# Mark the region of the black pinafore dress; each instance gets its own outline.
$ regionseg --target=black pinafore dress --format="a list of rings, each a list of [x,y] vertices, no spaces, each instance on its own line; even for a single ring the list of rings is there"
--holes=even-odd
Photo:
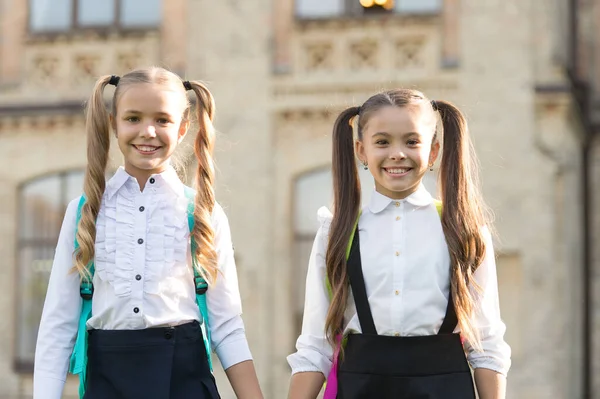
[[[437,335],[423,336],[398,337],[378,335],[368,301],[360,257],[358,227],[355,234],[347,264],[351,289],[353,294],[362,333],[349,335],[338,373],[338,399],[475,399],[475,391],[472,377],[459,334],[453,333],[458,321],[452,299],[449,300],[444,321]]]

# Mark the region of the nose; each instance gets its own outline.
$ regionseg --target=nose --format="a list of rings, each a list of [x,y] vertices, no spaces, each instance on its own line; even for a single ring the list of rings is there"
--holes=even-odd
[[[392,149],[389,155],[389,158],[392,160],[399,160],[406,159],[406,155],[403,150],[402,148],[395,148],[397,149]]]
[[[151,138],[156,137],[156,129],[154,125],[150,123],[148,124],[147,124],[143,127],[141,132],[141,136],[145,138]]]

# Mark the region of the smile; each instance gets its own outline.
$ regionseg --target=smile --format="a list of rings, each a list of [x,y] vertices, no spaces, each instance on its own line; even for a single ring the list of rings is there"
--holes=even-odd
[[[383,169],[386,173],[387,174],[393,177],[400,177],[404,176],[409,173],[412,169],[413,168],[383,168]]]
[[[157,146],[141,145],[132,145],[137,151],[143,154],[151,154],[155,152],[159,149],[162,148]]]

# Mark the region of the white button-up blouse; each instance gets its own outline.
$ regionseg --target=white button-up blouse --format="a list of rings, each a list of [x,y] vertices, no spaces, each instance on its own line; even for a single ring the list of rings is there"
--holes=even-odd
[[[191,261],[190,237],[187,216],[187,199],[184,193],[184,185],[170,166],[165,172],[151,176],[141,192],[136,180],[122,168],[108,181],[97,220],[97,232],[95,250],[94,296],[92,302],[92,315],[87,324],[88,329],[125,329],[132,330],[163,326],[173,326],[199,319]],[[34,377],[34,399],[59,399],[65,382],[69,360],[74,345],[81,307],[79,274],[72,273],[76,217],[79,197],[69,203],[60,232],[38,335],[35,358]],[[237,274],[228,220],[222,208],[216,203],[212,215],[219,271],[216,283],[207,290],[207,299],[212,345],[225,369],[240,362],[251,359],[241,315],[242,311]]]
[[[369,302],[378,334],[394,336],[417,336],[437,334],[444,318],[448,302],[450,275],[450,257],[439,217],[432,197],[422,185],[417,191],[403,200],[393,200],[373,191],[369,205],[364,207],[359,221],[360,249],[364,278]],[[326,269],[325,259],[332,214],[325,208],[321,208],[318,213],[320,227],[317,233],[310,258],[306,283],[306,291],[302,332],[297,341],[297,352],[287,357],[293,373],[312,371],[320,372],[327,376],[332,366],[333,350],[325,336],[325,321],[329,305],[329,298],[325,283]],[[476,351],[466,342],[467,358],[473,368],[489,368],[505,375],[510,367],[510,348],[504,340],[505,326],[500,316],[496,270],[492,240],[488,230],[484,229],[487,252],[484,260],[475,273],[475,278],[483,293],[476,306],[473,322],[480,334],[483,352]],[[361,329],[351,292],[344,318],[346,332],[360,332]]]

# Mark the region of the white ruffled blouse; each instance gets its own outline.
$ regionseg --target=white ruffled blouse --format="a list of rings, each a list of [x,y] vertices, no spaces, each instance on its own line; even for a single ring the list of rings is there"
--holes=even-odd
[[[170,166],[165,172],[151,176],[141,192],[137,181],[122,168],[108,181],[97,220],[95,255],[94,295],[92,303],[92,316],[87,324],[88,329],[140,329],[163,326],[173,326],[199,319],[199,311],[195,299],[187,210],[188,201],[184,193],[184,185]],[[69,202],[57,246],[39,331],[35,357],[34,399],[60,399],[76,334],[81,305],[79,276],[72,272],[76,216],[79,198]],[[212,216],[219,270],[217,281],[207,292],[212,345],[225,369],[240,362],[251,359],[241,316],[241,302],[228,220],[222,208],[216,203]]]

